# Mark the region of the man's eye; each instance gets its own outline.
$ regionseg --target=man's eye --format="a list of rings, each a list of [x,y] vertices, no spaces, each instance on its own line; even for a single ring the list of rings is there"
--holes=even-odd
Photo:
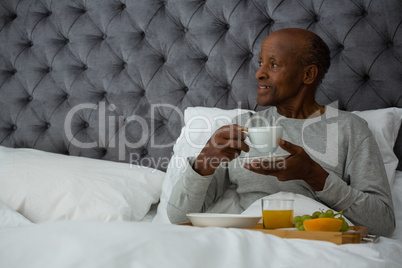
[[[271,63],[271,66],[274,68],[278,67],[277,66],[277,64],[275,63]]]
[[[259,67],[263,66],[262,65],[262,62],[260,60],[258,63]]]

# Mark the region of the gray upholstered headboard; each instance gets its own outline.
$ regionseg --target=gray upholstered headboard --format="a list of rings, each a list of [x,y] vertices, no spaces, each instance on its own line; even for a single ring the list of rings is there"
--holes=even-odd
[[[272,31],[288,27],[306,28],[319,34],[331,48],[332,66],[317,94],[320,104],[338,101],[339,108],[346,110],[363,110],[390,107],[402,107],[402,0],[373,1],[367,0],[113,0],[0,0],[0,144],[9,147],[27,147],[65,154],[143,164],[165,169],[175,140],[179,135],[183,122],[182,110],[190,106],[257,109],[255,99],[257,61],[261,42]],[[402,160],[402,131],[394,149]]]

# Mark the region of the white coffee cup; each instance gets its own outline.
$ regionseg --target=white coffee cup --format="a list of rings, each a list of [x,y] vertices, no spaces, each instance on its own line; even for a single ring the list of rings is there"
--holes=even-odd
[[[248,145],[262,153],[272,153],[276,151],[278,147],[278,138],[282,138],[283,132],[283,126],[269,126],[265,127],[248,127],[247,135],[250,140],[251,144]]]

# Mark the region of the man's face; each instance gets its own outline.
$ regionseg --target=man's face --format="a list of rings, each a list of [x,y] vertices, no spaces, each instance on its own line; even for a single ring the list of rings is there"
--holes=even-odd
[[[255,75],[258,81],[257,100],[258,105],[263,106],[276,106],[287,105],[291,106],[295,101],[299,101],[298,96],[299,91],[303,84],[304,67],[301,65],[300,58],[301,49],[303,41],[300,37],[298,38],[285,33],[275,32],[267,37],[263,42],[259,57],[260,68]]]

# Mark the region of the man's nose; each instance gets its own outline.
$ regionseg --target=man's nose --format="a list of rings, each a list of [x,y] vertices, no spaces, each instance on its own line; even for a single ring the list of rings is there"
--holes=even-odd
[[[264,79],[268,79],[269,75],[268,74],[263,66],[259,66],[261,67],[256,71],[255,76],[255,78],[259,80]]]

